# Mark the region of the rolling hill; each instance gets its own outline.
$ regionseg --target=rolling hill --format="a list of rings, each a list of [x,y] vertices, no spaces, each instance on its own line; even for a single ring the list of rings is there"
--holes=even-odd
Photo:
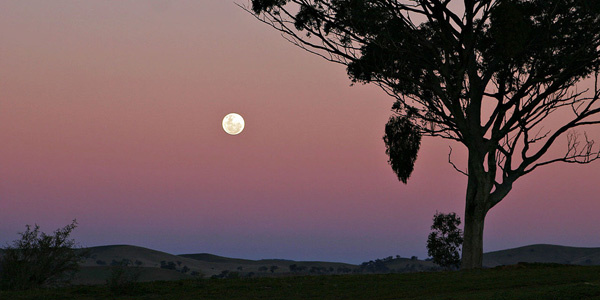
[[[120,265],[124,263],[132,267],[137,267],[136,271],[140,273],[139,281],[168,280],[176,280],[185,278],[206,277],[261,276],[259,277],[298,274],[338,274],[349,273],[357,269],[356,265],[342,263],[322,262],[298,262],[290,260],[276,259],[253,260],[230,258],[205,253],[176,255],[136,246],[126,245],[109,245],[82,249],[88,251],[88,255],[81,265],[81,269],[75,277],[74,283],[83,284],[93,284],[104,283],[110,274],[111,267]]]
[[[295,275],[339,274],[358,273],[393,273],[414,272],[436,270],[437,266],[430,261],[397,257],[393,258],[378,259],[358,265],[342,263],[311,261],[299,261],[276,259],[252,260],[226,257],[205,253],[175,255],[141,247],[126,245],[111,245],[87,248],[89,255],[82,264],[81,271],[76,275],[75,283],[92,284],[104,283],[111,273],[111,266],[115,266],[125,261],[131,266],[135,266],[140,274],[139,281],[168,280],[175,280],[187,278],[216,276],[221,278],[242,276],[247,277],[261,277]],[[494,267],[502,265],[512,265],[521,262],[530,262],[587,265],[600,265],[600,248],[586,248],[539,244],[504,250],[484,253],[484,267]]]
[[[600,248],[593,248],[573,247],[553,245],[543,244],[538,244],[521,247],[485,253],[483,259],[483,265],[486,267],[493,267],[501,265],[513,265],[522,262],[558,263],[561,264],[587,265],[600,265]]]

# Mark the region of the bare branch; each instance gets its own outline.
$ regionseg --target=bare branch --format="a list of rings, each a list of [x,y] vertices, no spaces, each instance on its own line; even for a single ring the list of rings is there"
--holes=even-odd
[[[452,147],[449,146],[449,148],[448,161],[453,167],[456,171],[466,176],[469,174],[461,170],[452,162],[451,158],[452,150],[453,150]]]

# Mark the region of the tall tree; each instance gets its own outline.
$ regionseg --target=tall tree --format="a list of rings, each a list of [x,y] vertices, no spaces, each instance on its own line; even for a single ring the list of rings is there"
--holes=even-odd
[[[422,136],[435,136],[456,141],[466,146],[468,157],[466,170],[455,169],[468,177],[466,195],[464,241],[462,253],[462,268],[474,268],[482,266],[484,220],[488,211],[506,197],[516,180],[540,167],[555,162],[588,163],[600,157],[598,152],[586,135],[582,138],[574,129],[600,123],[598,73],[600,66],[600,1],[592,0],[295,0],[250,0],[245,9],[283,34],[292,43],[329,61],[346,65],[348,75],[353,82],[376,84],[396,100],[392,107],[394,114],[386,125],[385,141],[390,164],[400,180],[406,183],[412,171]],[[567,137],[567,151],[560,157],[548,157],[547,151],[562,135]],[[585,79],[596,80],[592,89],[577,89],[577,84]],[[549,116],[570,114],[569,119],[559,124]]]

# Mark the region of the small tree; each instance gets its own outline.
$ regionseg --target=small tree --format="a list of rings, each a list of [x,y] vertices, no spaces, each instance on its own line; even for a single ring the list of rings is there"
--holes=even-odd
[[[460,266],[460,258],[459,253],[463,240],[462,232],[458,227],[461,223],[460,218],[454,213],[445,214],[436,212],[433,219],[433,224],[430,228],[434,231],[429,234],[427,243],[428,255],[433,258],[433,262],[442,267],[448,269],[458,269]]]
[[[4,253],[0,261],[0,289],[22,290],[68,283],[78,269],[80,260],[87,253],[74,249],[75,241],[68,238],[78,224],[74,219],[71,224],[57,230],[51,235],[41,232],[37,224],[33,226],[26,225],[26,231],[18,234],[22,237],[4,248]]]
[[[294,273],[297,272],[298,268],[297,264],[292,264],[290,265],[289,266],[289,270]]]
[[[138,288],[138,282],[141,275],[141,268],[138,264],[134,267],[132,262],[128,259],[122,259],[121,261],[111,266],[111,272],[108,279],[106,281],[107,286],[110,292],[114,295],[131,295],[135,294]]]

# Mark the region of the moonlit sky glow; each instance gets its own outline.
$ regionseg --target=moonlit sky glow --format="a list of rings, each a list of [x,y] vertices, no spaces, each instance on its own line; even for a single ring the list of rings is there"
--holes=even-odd
[[[47,233],[77,218],[79,225],[72,236],[83,246],[131,244],[176,254],[205,252],[232,257],[338,261],[356,263],[393,255],[426,257],[425,245],[435,211],[463,213],[466,179],[448,164],[448,146],[452,146],[455,164],[464,166],[465,150],[444,140],[425,138],[409,185],[402,185],[389,167],[382,138],[393,100],[375,86],[351,86],[344,69],[286,43],[279,33],[254,19],[231,1],[215,0],[192,1],[0,0],[0,213],[0,244],[14,240],[27,224],[38,223]],[[588,165],[556,164],[541,168],[517,181],[511,194],[488,214],[484,239],[485,252],[538,243],[600,247],[600,229],[598,225],[600,162]],[[230,111],[239,111],[252,126],[233,139],[222,131],[221,120]],[[600,128],[587,128],[589,136],[600,142]],[[560,144],[553,153],[563,153]]]

